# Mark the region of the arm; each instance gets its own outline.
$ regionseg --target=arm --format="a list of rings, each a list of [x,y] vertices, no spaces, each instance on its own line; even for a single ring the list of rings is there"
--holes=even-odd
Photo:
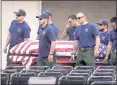
[[[67,24],[64,29],[63,34],[62,32],[63,39],[67,37],[68,36],[67,31],[67,30],[69,26],[69,24]]]
[[[9,31],[7,38],[5,46],[3,52],[6,53],[7,53],[7,46],[9,45],[11,38],[11,33]]]
[[[50,53],[48,54],[53,54],[55,50],[56,45],[56,41],[51,41]]]
[[[110,40],[107,47],[107,51],[105,59],[106,57],[108,60],[108,57],[111,52],[112,46],[112,42]]]
[[[25,29],[24,27],[23,38],[24,36],[24,41],[26,41],[30,38],[30,34],[31,30],[30,27],[26,27]]]
[[[78,40],[74,40],[73,47],[73,54],[75,54],[77,52],[78,48]]]
[[[40,39],[39,35],[37,35],[36,40],[39,40]]]
[[[98,50],[100,46],[100,37],[98,36],[96,36],[96,41],[95,45],[96,43],[95,49],[97,49]]]
[[[6,49],[9,44],[11,39],[11,33],[9,31],[7,38],[5,46]]]

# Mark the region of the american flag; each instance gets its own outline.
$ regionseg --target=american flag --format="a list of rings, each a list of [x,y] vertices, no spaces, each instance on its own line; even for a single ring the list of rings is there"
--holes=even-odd
[[[31,54],[36,55],[38,55],[38,51],[39,53],[38,49],[39,45],[39,41],[37,40],[28,40],[30,41],[25,41],[19,44],[18,44],[11,49],[10,52],[11,53],[16,55],[12,55],[8,58],[12,59],[10,60],[14,62],[20,62],[18,61],[22,62],[22,64],[26,66],[27,67],[28,67],[33,63],[35,63],[38,57],[32,56],[26,56]],[[60,63],[64,62],[65,63],[71,62],[70,61],[71,52],[73,51],[73,41],[56,41],[56,52],[57,56],[62,56],[60,57],[65,56],[62,58],[57,58],[56,62]],[[106,49],[105,45],[101,44],[99,51],[100,53],[100,57],[104,57],[102,56],[105,55]],[[20,56],[23,54],[28,54],[25,56]],[[17,55],[18,54],[20,55]]]

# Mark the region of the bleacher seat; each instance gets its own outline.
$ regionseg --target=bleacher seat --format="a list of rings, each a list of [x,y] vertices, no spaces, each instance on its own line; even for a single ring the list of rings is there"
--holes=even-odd
[[[19,72],[27,67],[23,66],[6,66],[5,70],[13,70],[14,69],[18,72]]]
[[[76,70],[91,70],[92,72],[96,69],[95,68],[94,66],[77,66],[73,69]]]
[[[38,76],[39,73],[44,72],[43,70],[33,69],[25,69],[20,72],[21,73],[28,73],[33,72]]]
[[[68,74],[68,76],[83,76],[87,79],[86,80],[90,77],[90,74],[88,73],[70,73],[72,74]]]
[[[41,74],[40,72],[38,76],[41,77],[55,77],[56,79],[56,84],[57,84],[60,77],[64,75],[60,72],[41,72]]]
[[[45,70],[50,69],[50,67],[48,66],[30,66],[29,69],[40,70],[47,71]]]
[[[11,78],[10,79],[10,85],[28,85],[28,81],[31,76],[35,76],[37,75],[33,72],[29,72],[31,73],[16,73],[12,74]]]
[[[71,66],[55,66],[51,69],[65,69],[69,72],[73,70],[73,67]]]
[[[111,77],[115,78],[115,74],[111,72],[96,72],[91,75],[93,76],[113,76]]]
[[[97,69],[112,69],[116,70],[116,66],[98,66],[99,68]]]
[[[113,69],[97,69],[96,72],[111,72],[115,74],[116,74],[116,71]]]
[[[71,74],[72,73],[88,73],[90,76],[92,73],[92,71],[90,70],[73,70],[69,73]]]
[[[30,79],[28,81],[28,85],[55,85],[56,83],[56,78],[54,77],[30,77]]]
[[[92,76],[90,77],[89,77],[88,81],[88,85],[91,85],[92,82],[98,81],[102,82],[101,81],[103,82],[104,81],[113,81],[115,79],[113,77],[109,76]]]
[[[65,69],[50,69],[45,71],[46,72],[60,72],[64,75],[67,75],[68,73],[69,72]]]
[[[1,80],[1,85],[8,85],[9,79],[9,75],[6,73],[1,73],[1,78],[0,76]]]
[[[92,85],[116,85],[116,81],[103,81],[99,82],[101,81],[96,81],[91,84]]]
[[[58,85],[85,85],[86,84],[86,80],[84,76],[62,76],[59,80]]]

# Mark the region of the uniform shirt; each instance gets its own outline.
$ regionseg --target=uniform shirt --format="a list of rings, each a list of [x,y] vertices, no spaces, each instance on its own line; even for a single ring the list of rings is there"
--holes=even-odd
[[[11,34],[10,46],[12,46],[12,47],[19,43],[23,42],[24,40],[24,38],[29,38],[30,36],[31,29],[30,28],[28,24],[26,23],[28,22],[23,21],[22,23],[18,23],[17,20],[13,20],[11,23],[11,27],[10,25],[9,31]]]
[[[79,48],[84,47],[94,47],[95,45],[95,37],[98,36],[99,36],[99,32],[97,28],[96,30],[96,26],[95,26],[91,23],[87,23],[86,25],[82,25],[77,28],[75,32],[75,40],[76,40],[80,41],[78,43]]]
[[[59,35],[59,31],[57,25],[54,23],[49,24],[54,28],[52,29],[56,32],[55,33],[58,40]]]
[[[58,26],[57,28],[56,24],[52,23],[50,25],[54,28],[52,28],[54,31],[57,39],[58,39],[59,33]],[[38,30],[37,34],[39,35],[39,30],[41,33],[42,29],[42,26],[40,24]]]
[[[40,36],[39,45],[39,57],[46,58],[48,57],[50,51],[51,41],[55,41],[56,39],[56,35],[54,31],[52,26],[47,24],[44,28],[41,29],[43,30],[39,31]]]
[[[74,40],[74,35],[77,27],[68,26],[70,27],[67,29],[67,33],[69,37],[69,40]]]
[[[112,42],[112,50],[115,50],[117,45],[117,41],[116,43],[117,37],[117,30],[114,30],[114,29],[110,31],[108,40]]]
[[[100,32],[100,43],[105,44],[103,45],[108,45],[108,43],[109,31],[105,32]]]

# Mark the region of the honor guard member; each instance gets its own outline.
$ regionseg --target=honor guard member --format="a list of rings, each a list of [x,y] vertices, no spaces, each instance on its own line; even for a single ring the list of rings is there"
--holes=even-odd
[[[70,41],[71,39],[73,42],[74,38],[74,34],[76,29],[79,25],[77,20],[76,15],[72,15],[68,17],[68,27],[66,26],[63,32],[63,38],[66,38],[68,35]]]
[[[116,43],[117,39],[117,17],[112,17],[110,21],[112,26],[112,29],[109,34],[109,43],[108,43],[106,56],[104,60],[105,63],[108,63],[108,57],[111,52],[111,62],[110,60],[111,65],[116,65],[117,63],[116,58],[117,60],[117,54],[116,56],[117,50],[116,46],[117,48],[117,41]]]
[[[55,53],[56,39],[56,35],[54,31],[52,26],[49,24],[48,25],[48,21],[49,17],[48,14],[44,13],[43,12],[40,16],[36,16],[37,19],[38,17],[40,25],[42,26],[42,30],[40,31],[39,32],[40,39],[39,40],[39,55],[37,65],[42,66],[48,66],[52,67],[55,63],[56,62],[55,59]]]
[[[53,28],[53,29],[55,32],[57,39],[59,38],[59,32],[58,28],[56,24],[52,22],[52,14],[49,10],[46,10],[42,12],[45,13],[49,15],[48,24],[50,24]],[[41,24],[38,29],[38,33],[37,31],[38,37],[37,35],[37,40],[39,40],[39,31],[41,31]]]
[[[104,20],[102,20],[96,24],[98,24],[98,26],[100,34],[100,43],[101,43],[107,46],[108,44],[108,39],[109,35],[108,28],[108,21]]]
[[[91,66],[95,66],[95,56],[96,58],[99,54],[99,50],[98,50],[100,45],[100,41],[99,32],[97,28],[96,30],[96,26],[95,26],[91,23],[87,22],[85,14],[81,12],[80,11],[77,15],[77,19],[80,25],[76,30],[75,35],[75,39],[73,48],[73,52],[72,55],[75,55],[76,52],[79,47],[78,54],[76,60],[76,65],[82,65]]]
[[[16,14],[16,19],[11,22],[11,25],[10,25],[8,34],[6,42],[4,49],[4,53],[7,53],[7,47],[9,44],[9,48],[7,58],[7,65],[11,64],[10,63],[9,57],[10,55],[10,49],[14,46],[24,41],[28,40],[29,37],[30,39],[30,34],[31,30],[28,24],[24,19],[26,15],[26,13],[23,9],[19,9],[17,12],[13,12]]]

